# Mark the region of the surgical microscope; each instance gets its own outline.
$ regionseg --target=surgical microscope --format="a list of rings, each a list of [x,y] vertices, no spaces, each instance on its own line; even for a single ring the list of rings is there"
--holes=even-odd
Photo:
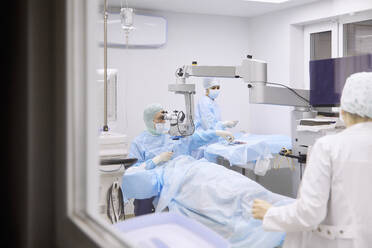
[[[254,104],[266,104],[288,106],[292,106],[296,108],[292,111],[293,121],[305,118],[312,118],[316,116],[316,112],[312,108],[309,103],[309,90],[297,89],[293,89],[281,84],[271,83],[267,82],[267,63],[263,61],[255,59],[248,55],[239,66],[200,66],[195,62],[191,65],[186,65],[177,69],[176,74],[176,84],[168,84],[168,91],[184,95],[186,113],[179,111],[174,112],[172,117],[168,117],[171,119],[171,127],[169,133],[172,136],[183,137],[188,136],[193,134],[194,130],[193,122],[194,118],[194,104],[195,84],[186,83],[186,80],[191,77],[206,77],[229,78],[237,78],[241,79],[246,83],[249,90],[249,103]]]

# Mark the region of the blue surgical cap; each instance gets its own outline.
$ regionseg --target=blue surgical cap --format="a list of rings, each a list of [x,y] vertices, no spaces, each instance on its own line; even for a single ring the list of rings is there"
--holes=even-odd
[[[364,117],[372,118],[372,72],[359,72],[361,73],[356,73],[347,78],[342,94],[341,99],[341,109],[352,114],[355,114]]]
[[[220,85],[218,81],[214,78],[213,78],[207,77],[209,78],[204,78],[203,81],[203,85],[205,89],[207,89],[213,86],[218,86]]]
[[[148,131],[153,134],[155,135],[157,134],[155,129],[153,121],[154,117],[159,111],[163,110],[163,107],[160,105],[162,104],[154,103],[149,105],[144,109],[143,118]]]

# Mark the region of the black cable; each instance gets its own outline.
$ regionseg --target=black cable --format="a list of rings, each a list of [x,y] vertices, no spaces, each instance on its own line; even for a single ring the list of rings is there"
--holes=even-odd
[[[195,131],[195,124],[193,120],[192,116],[190,113],[190,121],[192,125],[192,129],[193,127],[192,131],[193,130],[189,136],[191,136]],[[190,104],[190,107],[189,112],[191,113],[191,108],[192,108]]]
[[[110,202],[112,193],[112,185],[111,185],[108,190],[107,193],[106,197],[107,211],[107,215],[112,224],[114,223],[112,217],[110,213],[110,204],[111,206]]]
[[[115,223],[119,220],[116,218],[116,213],[114,204],[113,199],[113,186],[112,184],[110,188],[111,188],[110,200],[113,214]]]
[[[179,111],[177,115],[177,128],[179,133],[183,136],[185,135],[181,132],[181,131],[179,127],[179,117],[180,113],[184,113],[181,111]]]
[[[120,204],[120,211],[119,220],[125,220],[125,208],[124,204],[123,193],[121,187],[119,186],[118,192],[118,196]]]
[[[193,120],[191,116],[190,117],[190,121],[192,125],[192,130],[191,134],[187,135],[190,136],[195,132],[195,125]]]
[[[192,128],[193,132],[192,130],[191,136],[195,131],[195,124],[193,120],[191,112],[192,108],[191,103],[189,106],[189,111],[188,111],[190,114],[190,121],[192,125],[193,129]]]
[[[195,132],[195,124],[193,120],[192,116],[190,116],[190,120],[192,124],[193,129],[192,134]]]
[[[179,127],[179,118],[180,120],[179,116],[182,112],[183,115],[185,115],[183,111],[179,111],[177,115],[177,127],[178,131],[182,136],[191,136],[191,134],[187,135],[186,135],[187,133],[187,131],[183,132],[185,133],[181,132],[181,131]],[[190,120],[191,121],[193,129],[192,135],[195,131],[195,125],[192,119],[192,116]]]
[[[290,87],[283,84],[278,83],[266,82],[262,82],[256,81],[251,83],[258,83],[267,84],[281,86],[288,89],[289,90],[293,93],[298,97],[306,102],[309,106],[310,107],[311,107],[310,102],[309,100],[302,96],[293,89]]]
[[[118,211],[119,215],[117,219],[113,219],[112,216],[113,214],[115,217],[115,213],[116,213],[114,204],[113,199],[113,183],[109,188],[107,194],[107,215],[112,224],[116,223],[117,222],[120,220],[125,220],[125,209],[122,190],[120,186],[118,188],[118,196],[119,206]],[[111,215],[110,210],[112,210],[112,214]]]

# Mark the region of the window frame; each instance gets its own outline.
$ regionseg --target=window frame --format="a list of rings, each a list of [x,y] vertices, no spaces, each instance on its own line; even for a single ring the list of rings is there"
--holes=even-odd
[[[304,83],[305,89],[310,89],[309,72],[310,50],[311,43],[310,42],[310,34],[327,31],[332,31],[332,58],[341,57],[345,56],[344,53],[344,32],[343,25],[356,22],[364,21],[372,19],[372,10],[368,10],[366,11],[356,13],[352,12],[344,15],[331,18],[327,21],[319,20],[319,22],[314,22],[310,24],[304,25],[303,33],[304,35]]]
[[[65,112],[66,121],[65,128],[61,133],[65,138],[65,143],[59,147],[65,151],[57,170],[55,179],[56,185],[56,243],[61,247],[134,247],[122,236],[124,235],[100,218],[98,214],[98,196],[94,192],[98,192],[98,142],[96,126],[92,124],[96,118],[94,108],[88,106],[95,102],[95,93],[97,84],[92,84],[88,82],[96,82],[96,63],[94,49],[98,49],[98,42],[92,42],[95,38],[95,31],[99,4],[98,0],[65,0],[65,27],[66,37],[65,41],[66,55],[66,95],[59,109]],[[97,191],[91,189],[97,187]]]
[[[339,26],[337,20],[331,20],[329,21],[321,22],[313,24],[305,25],[304,28],[304,83],[305,89],[310,89],[309,68],[309,63],[311,56],[311,34],[316,33],[331,31],[331,58],[335,58],[339,56]]]
[[[348,15],[346,15],[340,18],[339,23],[339,56],[345,56],[344,51],[344,24],[348,24],[358,22],[369,20],[372,20],[372,10],[368,10],[370,11],[366,11],[355,14],[356,13],[352,13]]]

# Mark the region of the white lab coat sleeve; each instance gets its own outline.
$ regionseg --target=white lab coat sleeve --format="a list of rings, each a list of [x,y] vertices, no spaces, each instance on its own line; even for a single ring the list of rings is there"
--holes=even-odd
[[[311,230],[320,224],[326,216],[327,212],[327,205],[330,193],[331,174],[330,150],[325,138],[320,138],[315,144],[312,150],[302,181],[299,191],[299,197],[295,202],[288,205],[277,207],[273,207],[269,209],[264,217],[263,224],[263,228],[268,231],[275,231],[294,232]]]

